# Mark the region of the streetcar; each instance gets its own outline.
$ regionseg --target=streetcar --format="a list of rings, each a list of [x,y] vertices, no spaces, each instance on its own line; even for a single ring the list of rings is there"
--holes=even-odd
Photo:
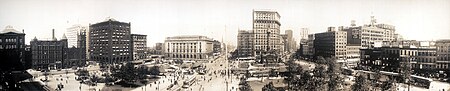
[[[195,76],[191,76],[191,78],[190,76],[188,80],[187,78],[187,80],[183,82],[183,86],[181,87],[186,88],[187,88],[194,84],[196,81],[196,77]]]

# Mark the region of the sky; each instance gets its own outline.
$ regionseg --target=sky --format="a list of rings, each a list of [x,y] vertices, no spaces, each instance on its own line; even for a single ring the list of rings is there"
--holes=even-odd
[[[90,24],[101,22],[110,17],[122,22],[131,22],[131,33],[142,34],[148,35],[147,40],[148,46],[150,47],[159,42],[163,42],[166,37],[181,35],[203,35],[220,41],[223,39],[226,43],[235,45],[237,41],[237,32],[239,29],[244,30],[252,30],[252,11],[257,10],[266,9],[276,11],[281,15],[281,34],[286,30],[293,30],[294,38],[299,41],[301,28],[309,28],[310,33],[314,33],[325,32],[328,26],[350,26],[351,20],[355,20],[357,25],[369,24],[371,15],[376,17],[378,23],[383,23],[396,26],[396,32],[402,35],[405,39],[418,40],[427,40],[450,39],[450,0],[0,0],[0,29],[4,28],[9,25],[13,26],[16,30],[20,30],[24,29],[26,34],[26,43],[28,44],[31,39],[35,37],[39,39],[51,39],[51,30],[55,29],[55,34],[58,39],[65,33],[70,26],[77,24],[88,26]]]

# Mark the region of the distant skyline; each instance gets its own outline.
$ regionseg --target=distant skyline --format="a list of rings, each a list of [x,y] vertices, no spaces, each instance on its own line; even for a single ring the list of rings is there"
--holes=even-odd
[[[356,21],[357,26],[368,24],[372,15],[377,19],[377,23],[383,23],[396,26],[396,32],[402,35],[405,39],[418,40],[427,40],[450,39],[450,0],[2,0],[0,3],[0,29],[2,30],[9,25],[13,26],[16,30],[20,31],[24,28],[26,35],[26,43],[36,36],[39,39],[51,39],[51,30],[55,29],[55,35],[59,40],[68,28],[75,24],[88,25],[104,21],[108,16],[118,21],[131,23],[131,33],[148,35],[148,46],[151,47],[158,42],[163,42],[166,37],[181,35],[203,35],[221,41],[223,36],[225,42],[235,45],[237,40],[237,35],[238,29],[245,30],[252,30],[252,10],[266,9],[277,11],[281,16],[281,34],[286,30],[293,30],[295,41],[299,42],[301,28],[309,28],[310,33],[317,33],[326,31],[326,28],[330,26],[349,26],[352,19]]]

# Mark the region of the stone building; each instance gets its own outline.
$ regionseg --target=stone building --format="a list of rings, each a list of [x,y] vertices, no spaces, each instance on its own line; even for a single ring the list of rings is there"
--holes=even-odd
[[[131,23],[120,22],[110,18],[105,21],[94,24],[90,24],[89,29],[89,52],[90,60],[95,61],[97,61],[103,65],[131,61],[133,60],[133,52],[132,48],[133,48],[131,35],[130,32],[131,32],[130,27]]]
[[[191,35],[183,35],[185,36],[180,36],[168,37],[165,39],[164,46],[164,52],[166,57],[170,59],[176,60],[191,61],[206,61],[210,59],[208,58],[212,58],[213,52],[213,41],[212,39],[205,36]]]

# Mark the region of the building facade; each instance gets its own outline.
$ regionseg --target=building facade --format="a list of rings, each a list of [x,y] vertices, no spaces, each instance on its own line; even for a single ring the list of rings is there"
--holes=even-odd
[[[293,37],[293,31],[291,30],[285,30],[285,34],[284,34],[286,37],[284,45],[285,52],[290,52],[288,53],[295,52],[297,48],[296,46],[296,42]]]
[[[308,39],[309,33],[309,28],[301,28],[300,39],[300,40],[304,40],[302,39],[307,40]]]
[[[222,50],[222,46],[221,48],[222,43],[220,41],[216,40],[214,40],[213,43],[213,53],[216,55],[220,54]]]
[[[255,54],[261,54],[261,53],[270,51],[281,54],[279,53],[283,52],[283,49],[284,45],[282,43],[282,39],[280,33],[280,28],[281,24],[280,21],[280,17],[281,17],[278,12],[274,11],[253,11],[253,34],[254,39],[253,42],[254,46],[253,47]]]
[[[133,50],[132,48],[133,52],[133,60],[138,60],[145,59],[147,58],[145,52],[145,51],[147,47],[147,35],[135,34],[131,34],[132,40]]]
[[[57,40],[54,36],[54,28],[53,31],[53,35],[52,39],[48,40],[38,40],[36,37],[31,41],[30,42],[32,54],[32,68],[35,69],[57,69],[70,67],[66,65],[72,63],[67,61],[68,55],[67,51],[68,49],[68,44],[67,39],[64,34],[63,37],[59,40]]]
[[[102,64],[110,64],[124,62],[133,60],[132,41],[130,31],[131,33],[130,27],[130,23],[120,22],[113,19],[106,19],[108,20],[98,23],[89,25],[89,52],[90,60],[97,61],[101,63]]]
[[[405,47],[374,47],[376,48],[366,49],[361,49],[361,57],[360,66],[366,70],[377,69],[384,71],[397,72],[397,73],[402,72],[401,69],[403,67],[408,67],[408,64],[415,61],[417,53],[417,49]]]
[[[353,20],[350,27],[342,27],[342,31],[343,30],[348,32],[348,42],[351,44],[360,44],[362,49],[372,48],[376,46],[374,45],[379,45],[383,42],[387,42],[385,41],[391,42],[396,41],[400,41],[402,40],[400,35],[395,33],[395,26],[386,24],[376,24],[376,20],[374,16],[371,16],[371,20],[370,24],[362,25],[364,26],[357,26],[355,25]]]
[[[330,57],[335,57],[337,62],[345,62],[346,58],[347,58],[346,53],[347,55],[347,47],[346,49],[347,43],[347,32],[345,31],[336,31],[334,27],[329,27],[327,32],[320,33],[316,33],[314,36],[314,48],[315,56]]]
[[[1,57],[0,66],[0,72],[7,71],[13,71],[18,70],[16,71],[28,69],[27,64],[28,64],[26,59],[25,42],[25,34],[22,30],[22,32],[17,31],[11,26],[6,26],[6,28],[2,31],[0,33],[0,59]]]
[[[254,35],[251,30],[240,30],[238,31],[237,40],[237,56],[240,57],[250,57],[255,56],[253,52],[253,39],[254,39],[253,35]]]
[[[73,55],[68,55],[68,60],[69,60],[74,63],[70,63],[74,66],[80,66],[85,65],[88,55],[87,43],[87,39],[88,27],[86,26],[78,25],[74,25],[68,28],[65,34],[67,36],[68,44],[68,48],[67,52]],[[80,62],[77,62],[78,61]]]
[[[361,65],[367,66],[378,69],[389,71],[395,71],[399,73],[400,67],[404,67],[409,64],[414,73],[434,73],[440,71],[449,71],[445,67],[446,65],[439,62],[440,58],[439,53],[439,43],[432,41],[421,41],[407,40],[409,41],[404,41],[390,42],[386,41],[382,43],[381,47],[376,47],[369,49],[361,49]]]
[[[282,42],[281,40],[281,44],[283,44],[283,48],[282,46],[283,49],[280,50],[283,50],[283,54],[284,52],[288,52],[290,50],[286,48],[289,48],[289,44],[288,35],[286,34],[280,34]]]
[[[304,51],[304,55],[306,58],[310,58],[314,57],[315,52],[313,51],[315,51],[314,46],[314,42],[315,38],[314,34],[310,34],[309,33],[308,38],[306,42],[306,46],[304,46],[307,51],[305,53]]]
[[[66,33],[65,33],[67,37],[68,41],[68,46],[69,48],[74,47],[78,48],[84,46],[85,48],[85,43],[86,37],[85,39],[86,34],[88,27],[80,25],[74,25],[68,28],[67,29]],[[80,35],[84,35],[85,36],[80,36]],[[82,37],[83,37],[85,38],[81,38]],[[84,43],[82,43],[83,41]]]
[[[185,35],[187,36],[180,36],[168,37],[165,39],[164,46],[164,52],[166,57],[170,59],[176,60],[191,61],[206,61],[210,59],[208,58],[211,58],[213,54],[213,40],[205,36],[189,35]]]
[[[346,49],[346,57],[344,61],[345,61],[345,66],[349,67],[350,68],[356,67],[358,63],[359,63],[361,58],[360,57],[360,50],[361,46],[357,44],[347,44]]]
[[[444,39],[440,40],[437,40],[435,46],[436,44],[436,54],[437,58],[436,63],[437,67],[436,67],[437,69],[447,71],[449,74],[450,68],[450,39]]]

